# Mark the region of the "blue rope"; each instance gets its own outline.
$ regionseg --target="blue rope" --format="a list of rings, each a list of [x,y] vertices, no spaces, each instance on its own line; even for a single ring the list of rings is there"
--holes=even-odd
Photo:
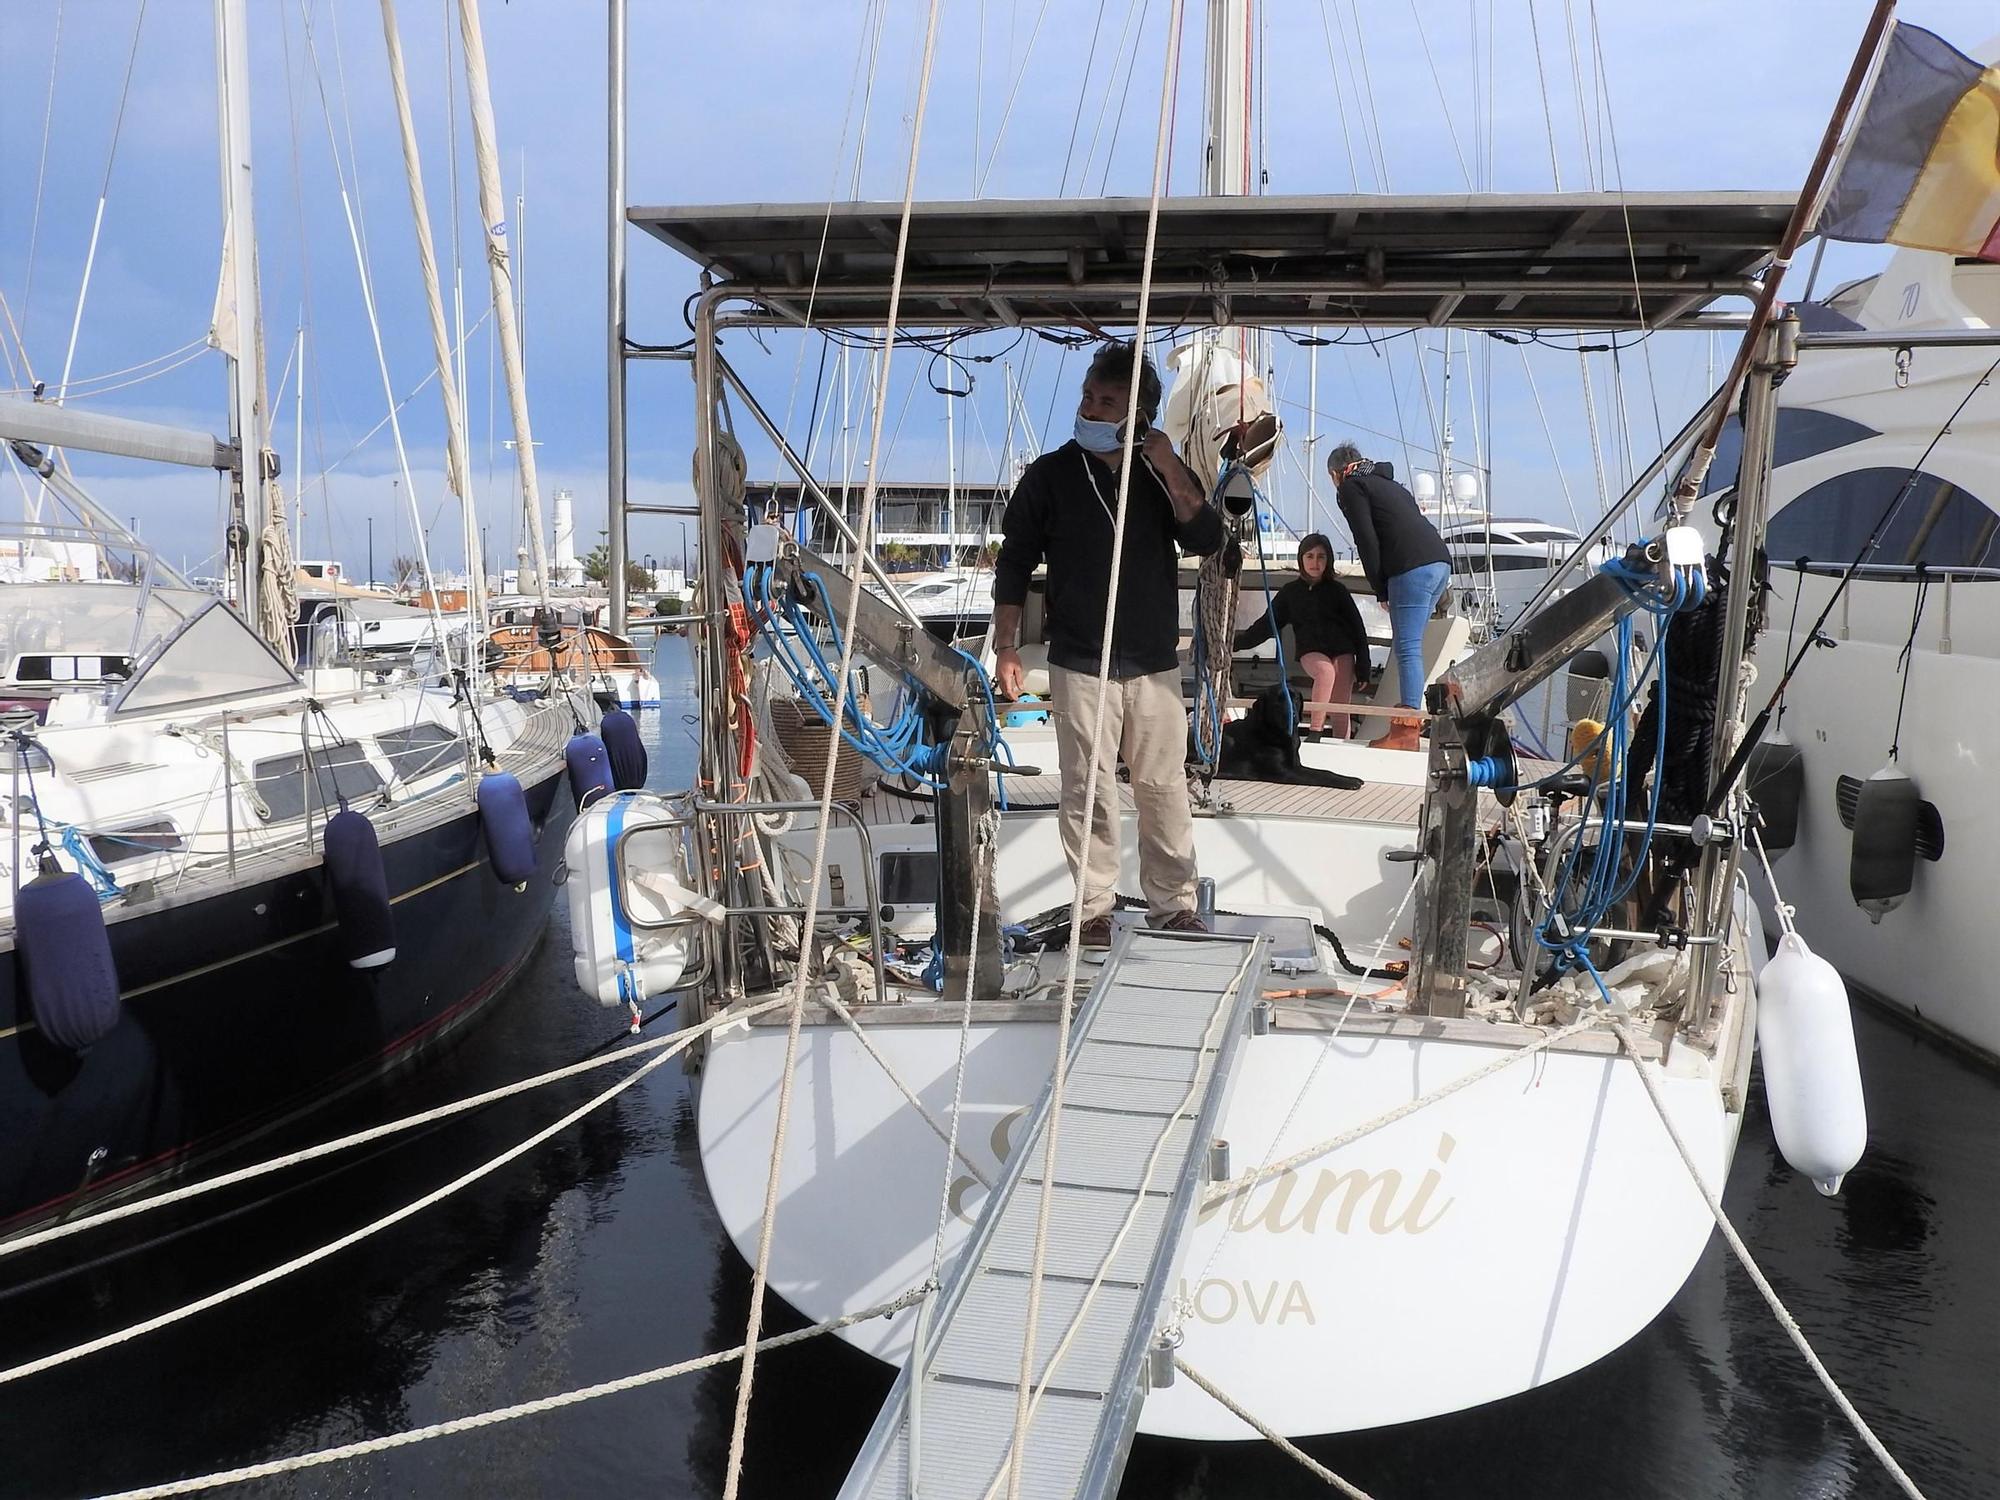
[[[1586,805],[1598,805],[1598,836],[1586,862],[1582,835],[1571,844],[1551,897],[1549,914],[1535,931],[1537,944],[1552,954],[1558,971],[1574,967],[1590,974],[1606,1004],[1611,999],[1587,952],[1590,936],[1612,908],[1629,896],[1648,861],[1657,826],[1668,702],[1667,628],[1673,614],[1698,607],[1706,596],[1706,580],[1700,567],[1672,569],[1670,586],[1656,574],[1612,560],[1600,569],[1621,582],[1655,621],[1655,641],[1636,677],[1630,671],[1634,617],[1621,617],[1615,631],[1616,648],[1605,729],[1540,785],[1552,781],[1594,754],[1598,756]],[[1629,873],[1620,874],[1627,842],[1629,719],[1639,693],[1650,677],[1656,679],[1658,697],[1653,766],[1643,825]],[[1494,761],[1470,763],[1467,777],[1476,785],[1489,785],[1502,768]]]
[[[1203,767],[1210,770],[1216,766],[1221,741],[1222,707],[1210,673],[1210,643],[1207,639],[1202,610],[1198,605],[1195,611],[1193,646],[1195,673],[1195,695],[1194,726],[1197,755]]]
[[[887,759],[894,762],[892,769],[903,769],[900,755],[886,754],[888,743],[896,742],[899,749],[906,736],[905,720],[915,716],[907,707],[890,732],[891,741],[885,741],[879,727],[860,717],[851,680],[846,719],[836,727],[831,704],[823,696],[820,683],[832,680],[833,674],[811,640],[809,629],[796,615],[796,604],[788,601],[791,614],[781,617],[770,594],[768,569],[757,573],[753,597],[772,648],[773,656],[801,696],[830,727],[835,727],[849,747],[880,765]],[[787,623],[824,674],[817,681],[793,653],[785,640]],[[867,737],[854,732],[860,728]]]
[[[909,752],[920,744],[922,718],[912,702],[905,703],[896,721],[885,731],[859,713],[857,687],[850,675],[846,717],[838,731],[854,749],[885,770],[914,777],[934,789],[943,786],[941,781],[910,762]],[[812,638],[811,626],[796,600],[787,598],[786,609],[793,636],[805,650],[820,674],[820,681],[832,683],[837,675]],[[833,704],[802,670],[793,677],[829,727],[834,724]],[[836,651],[843,649],[838,623],[828,619]],[[825,595],[824,585],[815,574],[804,575]],[[768,599],[768,571],[763,579]]]
[[[100,902],[115,901],[123,892],[108,869],[96,855],[84,837],[81,830],[73,825],[65,825],[62,836],[62,846],[96,890]]]
[[[903,775],[936,790],[945,787],[949,746],[925,742],[923,716],[914,699],[906,696],[889,726],[879,726],[858,711],[858,687],[850,673],[845,716],[835,726],[834,705],[828,691],[838,674],[813,637],[812,625],[796,599],[787,595],[781,607],[771,591],[771,567],[753,565],[747,575],[749,603],[766,626],[773,657],[800,695],[847,744],[886,772]],[[977,660],[954,645],[953,652],[970,667],[979,684],[991,728],[984,749],[989,756],[1014,765],[1013,754],[1000,734],[991,678]],[[838,622],[829,616],[828,626],[837,656],[844,648]],[[815,572],[802,575],[825,597],[829,597],[824,583]],[[1007,805],[1005,781],[1002,777],[999,800],[1003,811]],[[787,636],[802,648],[806,661],[795,654]]]

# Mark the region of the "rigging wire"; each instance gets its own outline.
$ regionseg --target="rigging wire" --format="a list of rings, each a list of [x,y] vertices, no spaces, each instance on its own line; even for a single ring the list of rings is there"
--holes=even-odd
[[[1553,186],[1556,192],[1562,192],[1562,179],[1556,130],[1539,27],[1536,0],[1526,0],[1532,47],[1549,151]]]
[[[152,378],[152,374],[165,373],[152,367],[174,362],[169,368],[175,368],[186,361],[180,357],[190,352],[205,352],[210,346],[205,333],[173,349],[121,369],[86,377],[75,377],[70,383],[70,394],[77,399],[104,394],[103,390],[83,391],[78,387],[101,385],[135,375],[141,380]],[[37,392],[37,385],[33,382],[0,391],[0,395],[33,397]],[[126,380],[125,385],[136,384],[138,380]]]
[[[1441,113],[1459,166],[1469,191],[1475,188],[1473,173],[1466,160],[1455,126],[1449,102],[1439,74],[1416,0],[1409,0],[1412,19],[1415,24],[1421,48],[1439,100]],[[1475,151],[1476,147],[1477,114],[1478,103],[1475,83]]]
[[[1034,52],[1049,5],[1049,0],[1042,0],[1024,52],[1008,95],[986,164],[976,177],[974,185],[974,198],[983,196],[986,183],[997,160],[1016,101]]]
[[[1093,67],[1108,0],[1099,0],[1083,70],[1083,82],[1080,86],[1059,180],[1058,197],[1065,193],[1085,103],[1088,97]],[[977,143],[977,113],[975,113],[975,160]]]
[[[1565,36],[1569,58],[1574,101],[1576,108],[1582,152],[1588,184],[1592,191],[1599,190],[1602,176],[1592,155],[1592,141],[1586,105],[1580,55],[1576,39],[1573,0],[1563,0]]]
[[[355,257],[357,274],[384,395],[389,407],[387,422],[391,430],[402,487],[406,491],[415,548],[436,637],[441,650],[448,639],[412,473],[399,417],[403,403],[396,400],[377,309],[363,225],[340,158],[310,15],[302,1],[305,52],[316,80],[339,190]],[[336,20],[333,31],[338,68],[338,33]],[[434,366],[425,381],[438,373]]]
[[[1346,99],[1347,91],[1339,86],[1338,68],[1330,24],[1326,10],[1326,0],[1320,0],[1319,13],[1321,28],[1330,67],[1334,74],[1335,87],[1332,91],[1340,126],[1343,145],[1349,166],[1352,189],[1357,195],[1362,189],[1348,117]]]
[[[1361,9],[1359,0],[1349,0],[1355,40],[1354,54],[1349,58],[1350,71],[1358,73],[1362,92],[1368,104],[1369,120],[1374,138],[1382,191],[1389,192],[1389,176],[1385,147],[1382,140],[1380,116],[1373,90],[1372,73],[1367,64],[1367,50],[1361,27]]]
[[[1138,425],[1140,381],[1129,382],[1129,400],[1113,527],[1110,576],[1106,600],[1084,787],[1083,826],[1090,826],[1099,794],[1104,752],[1102,729],[1103,698],[1110,673],[1113,620],[1116,614]],[[1142,349],[1150,308],[1160,206],[1171,171],[1172,126],[1177,88],[1184,0],[1173,0],[1170,10],[1140,285],[1135,312],[1135,352]],[[1030,1265],[1012,1437],[1004,1461],[1008,1500],[1018,1500],[1025,1463],[1037,1347],[1040,1342],[1040,1315],[1052,1194],[1039,1195],[1036,1229]],[[1079,878],[1079,899],[1071,909],[1062,998],[1057,1008],[1058,1024],[1049,1110],[1046,1116],[1043,1180],[1052,1182],[1057,1155],[1083,915]]]
[[[168,364],[125,380],[84,392],[70,392],[69,401],[88,401],[141,385],[174,372],[201,358],[211,351],[204,339],[198,347],[188,350]]]
[[[1124,88],[1128,89],[1145,31],[1145,17],[1150,8],[1150,0],[1129,0],[1105,83],[1089,146],[1078,170],[1077,185],[1080,192],[1088,180],[1118,77],[1120,65],[1124,65],[1126,81]],[[1059,196],[1068,192],[1067,175],[1065,171]],[[1108,177],[1109,161],[1108,156],[1104,166],[1104,175]],[[1125,95],[1120,89],[1120,106],[1121,114]],[[1132,46],[1127,50],[1128,36],[1132,37]],[[1135,19],[1138,24],[1136,34],[1132,30]],[[1100,180],[1100,197],[1104,189]]]
[[[875,60],[880,51],[869,47],[867,24],[865,19],[857,49],[839,138],[834,154],[833,172],[804,314],[804,323],[809,329],[813,321],[818,289],[823,275],[831,222],[840,180],[844,172],[847,139],[854,122],[856,95],[862,88],[862,62],[865,55],[870,63],[865,86],[871,98],[875,79]],[[798,348],[780,431],[790,431],[808,340],[803,335],[798,341]],[[881,3],[871,0],[870,13],[876,17],[876,35],[879,43]],[[858,179],[861,146],[857,139],[855,172]],[[823,376],[825,340],[823,336],[821,370]],[[816,379],[814,405],[818,405],[818,384]],[[811,448],[811,429],[809,424],[807,453]]]
[[[444,41],[441,59],[445,85],[445,101],[448,221],[450,228],[450,259],[453,275],[453,354],[460,428],[460,444],[466,487],[472,490],[468,372],[464,356],[467,334],[463,293],[464,269],[461,232],[463,213],[460,177],[460,150],[457,131],[458,103],[456,87],[458,39],[451,12],[452,0],[440,0],[441,33]],[[472,597],[487,600],[487,574],[481,510],[478,501],[468,498],[471,526],[465,541],[467,578],[477,578]],[[475,541],[482,541],[476,562],[470,553]],[[490,500],[483,488],[475,493]]]
[[[27,249],[25,279],[22,297],[21,322],[25,328],[31,315],[40,219],[43,207],[48,149],[52,133],[53,111],[64,18],[66,13],[66,0],[57,0],[54,24],[54,33],[34,194],[34,206]]]
[[[1560,485],[1573,528],[1581,536],[1584,530],[1558,446],[1535,380],[1526,347],[1522,347],[1520,351],[1524,375],[1533,400],[1540,424],[1549,447],[1553,467]]]
[[[1596,0],[1589,0],[1591,28],[1596,72],[1602,86],[1604,135],[1608,140],[1625,233],[1628,261],[1632,274],[1635,306],[1646,331],[1639,340],[1644,362],[1656,435],[1656,447],[1664,448],[1665,442],[1657,379],[1653,363],[1650,335],[1653,330],[1646,316],[1636,257],[1636,248],[1615,125],[1615,114],[1611,105],[1608,75],[1596,13]],[[1618,346],[1615,337],[1612,341],[1614,352]]]
[[[112,133],[77,297],[62,374],[57,387],[56,402],[60,404],[67,392],[91,281],[114,168],[147,8],[147,0],[139,0],[124,73],[113,121]]]
[[[1896,715],[1888,757],[1891,762],[1899,761],[1901,731],[1910,680],[1913,670],[1914,648],[1932,581],[1922,564],[1918,564],[1911,621],[1905,643],[1896,660],[1896,672],[1901,678]]]
[[[1120,90],[1118,106],[1112,115],[1112,127],[1099,179],[1098,196],[1104,196],[1115,159],[1116,149],[1126,111],[1126,104],[1144,40],[1145,19],[1152,8],[1149,0],[1142,12],[1124,82]],[[1169,42],[1170,48],[1178,43],[1176,39]]]

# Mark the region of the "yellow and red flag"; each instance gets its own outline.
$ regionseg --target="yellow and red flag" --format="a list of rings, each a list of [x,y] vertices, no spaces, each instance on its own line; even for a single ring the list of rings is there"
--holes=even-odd
[[[2000,66],[1987,67],[1967,57],[1930,32],[1900,23],[1893,31],[1876,81],[1816,229],[1829,238],[1899,245],[2000,262]]]

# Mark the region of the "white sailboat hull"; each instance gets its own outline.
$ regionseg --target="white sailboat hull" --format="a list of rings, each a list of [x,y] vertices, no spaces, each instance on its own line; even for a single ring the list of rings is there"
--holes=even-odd
[[[1293,1435],[1336,1433],[1429,1417],[1513,1395],[1590,1365],[1641,1331],[1681,1288],[1713,1224],[1628,1060],[1619,1055],[1546,1054],[1506,1070],[1215,1210],[1198,1227],[1180,1282],[1188,1362],[1280,1430]],[[845,1028],[809,1027],[801,1039],[769,1284],[808,1319],[822,1320],[888,1300],[928,1276],[944,1178],[945,1148]],[[1237,1171],[1333,1135],[1489,1061],[1492,1047],[1416,1039],[1281,1033],[1246,1039],[1226,1129]],[[742,1255],[755,1258],[785,1039],[783,1027],[761,1027],[716,1043],[703,1070],[698,1117],[701,1152],[713,1203]],[[961,1146],[992,1177],[1050,1071],[1055,1025],[1012,1023],[974,1028],[967,1066]],[[940,1120],[949,1116],[959,1034],[952,1025],[871,1025],[868,1035]],[[1665,1079],[1670,1110],[1711,1183],[1724,1180],[1740,1123],[1706,1075]],[[1148,1396],[1140,1430],[1161,1436],[1228,1441],[1254,1434],[1185,1380]],[[910,1311],[844,1329],[842,1337],[892,1364],[905,1360],[915,1325]],[[953,1254],[978,1214],[984,1191],[955,1163],[943,1253]]]
[[[616,706],[624,709],[657,708],[661,705],[661,692],[658,680],[651,671],[644,668],[612,668],[599,673],[599,680],[608,684],[616,701]]]
[[[1915,780],[1920,796],[1938,809],[1944,833],[1943,857],[1935,863],[1919,859],[1910,895],[1877,922],[1856,905],[1848,885],[1853,836],[1840,818],[1835,786],[1842,775],[1864,780],[1886,762],[1903,682],[1896,665],[1911,627],[1913,585],[1859,580],[1828,626],[1838,648],[1814,653],[1788,691],[1784,730],[1801,752],[1806,775],[1797,844],[1773,861],[1778,883],[1809,943],[1853,983],[1988,1054],[2000,1055],[2000,1008],[1982,935],[1993,923],[1992,851],[2000,848],[2000,806],[1993,797],[1992,750],[2000,735],[2000,583],[1959,584],[1953,591],[1949,626],[1943,616],[1941,589],[1935,585],[1911,654],[1898,764]],[[1802,615],[1810,620],[1835,584],[1833,578],[1778,573],[1775,586],[1785,594],[1803,585]]]
[[[1915,486],[1825,625],[1833,649],[1810,651],[1787,691],[1783,729],[1802,754],[1805,776],[1797,845],[1774,861],[1777,879],[1807,942],[1856,986],[1992,1057],[2000,1057],[2000,1009],[1987,958],[2000,831],[1992,771],[2000,727],[2000,415],[1988,377],[1996,347],[1917,348],[1809,350],[1780,392],[1780,430],[1804,417],[1844,421],[1845,431],[1817,432],[1805,426],[1772,473],[1773,601],[1758,659],[1760,696],[1766,696],[1836,587],[1836,579],[1786,566],[1804,552],[1823,568],[1843,569],[1862,553],[1871,529],[1914,474]],[[1853,836],[1841,820],[1835,791],[1842,775],[1865,781],[1887,761],[1894,740],[1899,762],[1944,829],[1941,859],[1917,861],[1913,889],[1877,923],[1856,905],[1848,883]],[[1868,329],[1976,329],[2000,323],[2000,267],[1903,249],[1878,276],[1834,293],[1830,306]],[[1961,571],[1919,586],[1916,564]]]

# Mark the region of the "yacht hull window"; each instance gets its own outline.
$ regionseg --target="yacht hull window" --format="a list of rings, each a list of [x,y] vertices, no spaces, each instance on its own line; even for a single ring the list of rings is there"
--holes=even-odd
[[[1910,485],[1875,548],[1862,560],[1875,568],[1909,568],[1911,580],[1919,563],[1928,568],[1989,566],[2000,560],[2000,514],[1955,484],[1929,473],[1919,473],[1911,484],[1908,470],[1880,466],[1843,473],[1806,489],[1771,520],[1766,551],[1775,564],[1788,565],[1803,560],[1846,565],[1862,553],[1885,509]]]

